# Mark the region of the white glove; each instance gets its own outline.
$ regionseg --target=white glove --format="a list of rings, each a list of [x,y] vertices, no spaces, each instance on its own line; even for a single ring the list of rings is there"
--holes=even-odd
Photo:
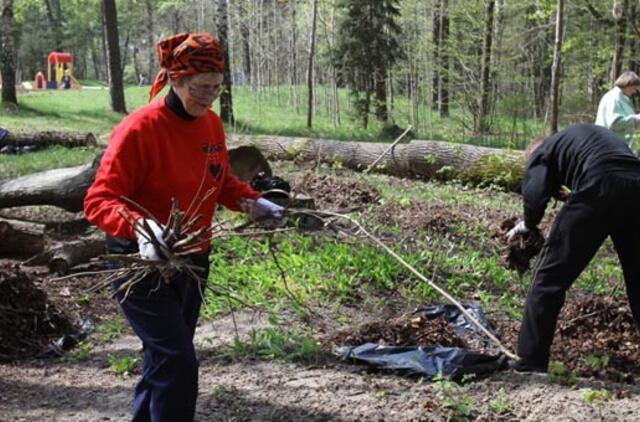
[[[153,220],[149,219],[139,219],[136,223],[136,233],[139,251],[141,258],[152,261],[158,261],[162,260],[161,255],[152,242],[144,223],[145,221],[160,245],[167,247],[165,239],[163,238],[164,226],[160,225]]]
[[[264,198],[258,198],[254,203],[251,209],[250,218],[254,221],[258,221],[266,219],[274,219],[279,220],[283,218],[284,208]]]
[[[244,200],[244,207],[249,216],[250,219],[255,222],[259,222],[263,226],[269,228],[281,227],[285,221],[284,218],[284,208],[264,198],[258,198],[257,200],[247,199]]]
[[[514,236],[521,234],[525,234],[531,231],[526,226],[524,221],[520,221],[510,230],[508,231],[507,236],[507,241],[511,241]]]

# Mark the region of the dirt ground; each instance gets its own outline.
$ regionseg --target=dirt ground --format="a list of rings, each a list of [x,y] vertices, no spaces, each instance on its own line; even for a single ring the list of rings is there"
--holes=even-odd
[[[200,374],[200,393],[197,410],[197,421],[356,421],[360,420],[437,421],[447,419],[438,410],[439,396],[437,385],[420,380],[372,371],[363,366],[342,362],[328,357],[317,363],[294,364],[270,361],[237,361],[230,363],[221,353],[224,344],[229,342],[235,333],[230,317],[200,325],[196,337],[201,361]],[[96,348],[87,361],[72,363],[55,360],[32,360],[0,366],[0,422],[34,421],[126,421],[132,393],[137,376],[123,377],[113,374],[106,363],[106,355],[122,356],[140,353],[140,344],[134,336],[126,335],[112,342]],[[476,412],[472,415],[475,420],[496,421],[584,421],[589,420],[624,421],[640,420],[640,387],[581,378],[576,386],[568,387],[551,382],[543,375],[500,372],[488,378],[470,383],[463,394],[473,399]],[[584,397],[586,391],[606,388],[612,393],[613,398],[602,405],[588,404]],[[260,325],[261,321],[250,314],[241,314],[235,316],[240,330],[245,332]],[[491,400],[499,400],[502,390],[511,409],[500,416],[490,409]]]
[[[570,299],[563,314],[553,355],[564,359],[580,376],[574,386],[564,385],[544,375],[503,371],[446,392],[450,386],[373,370],[366,366],[344,361],[327,353],[312,362],[293,363],[269,360],[230,360],[225,353],[237,330],[242,335],[267,324],[260,315],[244,312],[235,314],[235,324],[230,316],[201,322],[195,335],[200,361],[200,394],[197,409],[197,421],[446,421],[457,407],[443,408],[446,398],[455,402],[472,401],[473,409],[469,419],[481,421],[640,421],[640,338],[633,330],[630,313],[623,300],[576,297]],[[141,355],[141,344],[129,331],[106,343],[98,342],[83,361],[60,358],[38,359],[30,357],[65,330],[63,322],[44,332],[33,332],[38,341],[6,348],[22,359],[0,362],[0,422],[29,421],[128,421],[132,393],[139,374],[119,377],[110,370],[107,357]],[[47,295],[37,300],[46,313],[33,307],[32,312],[42,316],[39,321],[48,322],[53,309],[75,323],[82,316],[89,316],[96,322],[112,319],[118,314],[117,305],[105,293],[85,302],[77,300],[96,279],[90,277],[56,280],[42,268],[31,268],[22,273],[9,261],[1,261],[0,269],[0,291],[5,292],[4,301],[0,297],[0,319],[3,339],[14,339],[11,329],[25,333],[27,328],[39,326],[41,322],[12,327],[7,309],[16,310],[21,304],[9,298],[9,281],[27,280]],[[435,327],[420,323],[420,331],[410,331],[398,314],[407,310],[371,308],[368,312],[356,308],[340,310],[354,317],[351,331],[337,331],[330,321],[317,339],[327,344],[336,339],[354,342],[382,339],[386,343],[406,344],[413,335],[429,343]],[[421,229],[441,233],[464,221],[483,222],[500,237],[500,222],[510,216],[501,211],[482,212],[472,207],[461,207],[456,210],[434,203],[415,202],[407,208],[387,208],[377,218],[381,221],[395,219],[408,237]],[[336,209],[365,206],[379,201],[379,192],[352,181],[341,182],[332,175],[311,178],[307,191],[317,198],[321,208]],[[499,321],[496,328],[502,339],[513,349],[517,333],[517,322]],[[594,370],[584,362],[589,353],[597,355],[608,354],[611,360],[605,370]],[[457,344],[454,334],[445,326],[437,325],[435,331],[446,338],[447,344]],[[587,396],[605,388],[611,396],[606,400],[586,400]],[[583,315],[590,315],[589,324],[584,323]]]

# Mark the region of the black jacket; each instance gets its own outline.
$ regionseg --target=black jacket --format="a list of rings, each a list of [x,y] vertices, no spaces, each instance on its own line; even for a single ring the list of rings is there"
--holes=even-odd
[[[528,228],[535,228],[542,218],[550,198],[560,199],[559,193],[562,186],[568,187],[575,194],[592,186],[605,175],[614,174],[640,177],[640,162],[621,137],[604,127],[588,124],[580,124],[572,126],[545,139],[542,145],[534,151],[527,161],[522,188],[524,207],[524,221]]]

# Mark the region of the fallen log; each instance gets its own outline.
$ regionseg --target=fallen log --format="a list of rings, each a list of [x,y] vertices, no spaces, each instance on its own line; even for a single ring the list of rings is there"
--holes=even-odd
[[[102,154],[94,159],[93,163],[74,167],[57,169],[36,173],[0,182],[0,208],[33,205],[54,205],[71,212],[82,211],[84,198],[88,189],[93,182]],[[257,148],[248,146],[229,150],[232,171],[239,176],[241,180],[250,181],[259,171],[271,176],[271,169],[268,162]]]
[[[511,190],[518,190],[523,176],[524,159],[522,151],[515,151],[439,141],[415,140],[408,143],[395,145],[389,152],[385,154],[373,171],[403,177],[414,177],[427,179],[458,180],[478,185],[498,185]],[[231,135],[230,146],[251,145],[257,147],[269,159],[307,161],[313,161],[331,164],[339,163],[343,166],[358,171],[366,170],[388,147],[387,143],[353,142],[285,137],[263,136]]]
[[[105,253],[105,242],[103,237],[92,237],[63,243],[57,245],[46,253],[49,257],[48,264],[49,270],[59,275],[67,275],[72,267],[88,261],[92,258],[96,257]]]
[[[43,224],[0,218],[0,255],[9,256],[30,256],[42,253],[46,243],[44,234],[45,232],[45,225]]]
[[[438,141],[414,140],[405,144],[398,144],[385,154],[373,171],[403,177],[413,177],[425,179],[456,180],[481,186],[494,185],[515,191],[519,190],[523,174],[524,161],[523,152]],[[302,138],[232,135],[229,144],[235,148],[230,149],[231,165],[243,180],[249,180],[259,171],[271,172],[267,159],[311,161],[318,161],[331,164],[339,163],[343,166],[358,171],[363,171],[384,153],[388,145],[383,143],[351,142]],[[0,208],[29,205],[55,205],[72,212],[82,211],[86,191],[93,181],[100,160],[100,156],[91,164],[69,168],[51,170],[0,182]]]
[[[31,205],[54,205],[71,212],[77,212],[83,210],[83,201],[89,187],[95,178],[95,174],[101,158],[100,154],[93,163],[74,167],[50,170],[0,182],[0,208]]]
[[[15,132],[9,131],[2,140],[1,144],[17,146],[36,145],[40,147],[55,145],[67,147],[90,146],[97,146],[96,136],[93,133],[79,132],[49,131],[27,132]]]

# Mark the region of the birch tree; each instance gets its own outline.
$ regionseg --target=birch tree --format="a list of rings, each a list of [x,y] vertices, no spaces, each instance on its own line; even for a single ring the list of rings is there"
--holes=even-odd
[[[550,114],[550,132],[554,133],[558,131],[558,118],[559,96],[560,73],[563,36],[564,4],[564,0],[557,0],[556,22],[555,37],[552,71],[551,82],[550,105],[551,109]]]
[[[221,112],[220,117],[224,122],[233,124],[234,120],[232,100],[232,90],[231,67],[232,65],[229,59],[229,47],[230,43],[228,41],[228,15],[227,0],[218,0],[217,17],[217,23],[218,39],[224,49],[224,60],[225,64],[224,77],[224,89],[220,97],[220,108]]]
[[[316,33],[317,11],[318,0],[311,0],[312,4],[312,9],[310,21],[311,33],[310,32],[307,77],[308,103],[307,116],[307,127],[311,128],[312,126],[314,97],[313,94],[313,72],[315,51]]]

